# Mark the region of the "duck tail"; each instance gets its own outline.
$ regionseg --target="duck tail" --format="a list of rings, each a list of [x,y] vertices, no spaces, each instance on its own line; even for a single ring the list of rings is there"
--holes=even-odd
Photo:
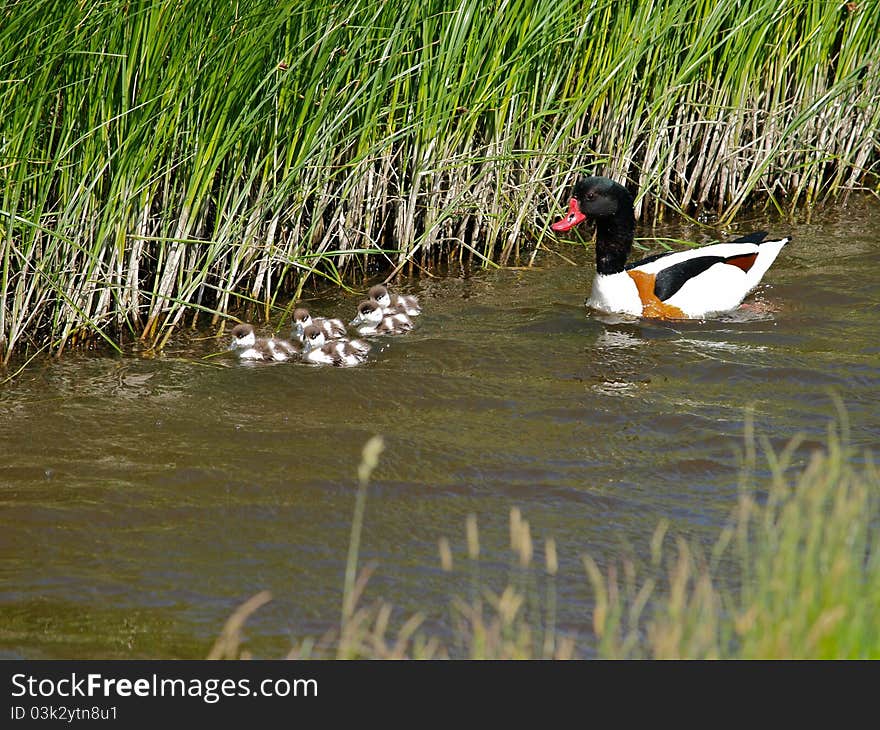
[[[749,290],[753,289],[760,282],[764,275],[773,263],[784,246],[792,240],[788,237],[772,241],[760,241],[758,249],[757,256],[753,264],[747,273],[749,284]]]

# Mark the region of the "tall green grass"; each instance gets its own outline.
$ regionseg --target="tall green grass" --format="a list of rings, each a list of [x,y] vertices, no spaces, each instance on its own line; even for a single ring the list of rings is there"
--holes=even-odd
[[[601,658],[756,659],[880,659],[880,475],[870,452],[858,453],[849,448],[844,416],[830,426],[826,446],[813,452],[805,466],[792,467],[803,440],[797,437],[777,452],[765,437],[760,440],[771,476],[768,482],[754,475],[759,461],[754,434],[747,430],[739,501],[711,549],[672,535],[675,527],[664,521],[656,528],[639,569],[632,560],[601,567],[590,555],[581,556],[591,591],[592,646]],[[393,607],[386,602],[368,604],[363,600],[373,565],[355,577],[368,478],[377,464],[382,442],[374,439],[364,448],[346,571],[341,627],[318,639],[308,638],[297,641],[288,655],[295,658],[376,658],[577,659],[575,636],[557,629],[557,576],[560,564],[553,538],[543,541],[543,565],[535,565],[535,548],[529,525],[517,507],[510,510],[511,571],[508,584],[499,591],[490,591],[480,573],[480,539],[474,515],[466,523],[466,595],[455,595],[448,604],[453,640],[424,629],[425,615],[436,612],[436,606],[392,624]],[[253,597],[231,616],[210,654],[211,659],[248,657],[242,628],[248,615],[272,598],[264,592]],[[449,574],[456,570],[450,540],[440,539],[440,564]]]
[[[762,198],[780,209],[822,201],[861,185],[877,186],[880,115],[880,4],[776,0],[569,1],[539,4],[500,0],[354,0],[345,4],[297,0],[109,0],[89,3],[31,0],[6,3],[0,12],[0,363],[43,348],[56,353],[83,340],[102,339],[113,347],[135,338],[160,349],[179,326],[222,322],[225,315],[249,304],[264,317],[280,313],[315,276],[342,286],[379,271],[389,275],[434,263],[439,255],[505,263],[542,238],[548,220],[579,170],[601,171],[640,187],[639,215],[655,219],[672,210],[694,216],[709,211],[727,221],[749,200]]]
[[[880,659],[880,475],[870,453],[857,454],[846,447],[847,439],[832,427],[826,449],[814,452],[805,468],[792,471],[790,462],[800,440],[795,439],[779,454],[765,441],[765,451],[772,474],[770,483],[759,490],[750,482],[744,487],[731,521],[708,555],[679,538],[673,551],[664,557],[661,547],[669,525],[661,524],[654,538],[654,565],[666,565],[666,578],[643,577],[640,582],[633,567],[603,575],[592,560],[584,560],[597,599],[593,624],[603,656],[615,658]],[[724,557],[735,572],[736,591],[718,588]],[[663,598],[645,611],[647,598],[659,590]]]

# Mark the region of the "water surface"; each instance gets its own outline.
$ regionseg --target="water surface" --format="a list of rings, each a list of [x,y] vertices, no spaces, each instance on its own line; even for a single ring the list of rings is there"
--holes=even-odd
[[[478,271],[404,283],[425,307],[413,333],[378,343],[367,365],[347,370],[290,364],[243,365],[230,358],[202,359],[223,346],[209,337],[183,338],[156,360],[77,353],[30,369],[0,392],[2,580],[0,584],[0,654],[11,658],[199,658],[205,656],[231,610],[258,590],[270,589],[275,598],[247,623],[248,646],[257,656],[282,657],[294,641],[321,633],[337,624],[360,450],[372,434],[383,434],[387,446],[369,492],[361,556],[378,564],[366,596],[391,601],[402,618],[420,609],[441,632],[447,624],[450,596],[465,593],[464,527],[467,514],[477,514],[481,538],[481,577],[500,588],[509,575],[508,513],[516,505],[531,524],[539,561],[544,537],[554,536],[560,553],[560,622],[590,654],[590,596],[580,557],[589,552],[604,566],[626,555],[640,556],[660,519],[670,520],[674,534],[711,543],[735,502],[745,414],[751,408],[757,430],[779,448],[797,431],[807,434],[803,455],[820,444],[835,414],[832,392],[846,405],[854,447],[876,447],[880,433],[880,349],[877,336],[880,205],[861,202],[811,223],[741,222],[732,235],[760,226],[794,237],[743,309],[703,323],[621,322],[592,315],[582,307],[594,272],[590,252],[561,243],[555,246],[579,266],[542,252],[531,270]],[[359,297],[342,295],[311,303],[320,313],[352,316]],[[457,571],[442,573],[436,544],[444,535],[453,542]],[[703,236],[693,230],[666,229],[656,235]]]

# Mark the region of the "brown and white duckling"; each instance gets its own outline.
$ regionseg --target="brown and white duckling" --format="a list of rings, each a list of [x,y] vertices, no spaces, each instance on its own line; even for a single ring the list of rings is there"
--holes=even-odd
[[[347,334],[345,326],[341,319],[329,318],[312,317],[307,308],[296,308],[293,313],[292,336],[301,341],[303,340],[303,333],[306,327],[314,325],[322,331],[326,340],[330,340],[344,338]]]
[[[275,360],[281,361],[300,357],[303,349],[300,343],[278,338],[270,338],[270,344],[273,349]]]
[[[397,335],[406,333],[413,328],[413,324],[409,316],[403,311],[387,314],[375,299],[363,300],[358,306],[357,313],[355,317],[350,323],[361,336],[388,335]]]
[[[368,343],[361,340],[354,340],[338,339],[327,341],[321,329],[314,325],[309,325],[304,330],[303,336],[304,360],[316,364],[326,364],[342,367],[353,366],[364,362],[371,347]]]
[[[393,314],[401,312],[410,317],[417,316],[422,312],[417,298],[413,295],[399,295],[390,293],[384,285],[379,284],[374,286],[369,290],[368,295],[371,299],[375,300],[382,308],[385,314]]]
[[[240,359],[247,360],[274,361],[284,361],[299,355],[300,349],[293,343],[282,339],[272,338],[257,338],[252,324],[238,324],[232,330],[231,349],[235,351]]]

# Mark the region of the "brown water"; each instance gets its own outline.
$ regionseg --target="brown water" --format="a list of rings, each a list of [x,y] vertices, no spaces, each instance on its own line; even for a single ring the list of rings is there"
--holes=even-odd
[[[360,450],[371,434],[383,434],[387,446],[369,492],[361,556],[379,563],[366,597],[388,599],[403,617],[421,609],[438,631],[446,626],[450,596],[466,593],[470,573],[463,569],[465,517],[478,515],[482,552],[481,577],[494,588],[504,585],[509,574],[508,512],[517,505],[531,524],[540,561],[543,537],[555,536],[560,552],[559,607],[561,626],[579,634],[582,651],[590,654],[590,596],[579,558],[589,552],[604,566],[624,555],[643,556],[658,520],[669,519],[675,534],[712,542],[734,502],[746,407],[753,405],[756,429],[778,447],[797,431],[808,434],[803,453],[820,443],[835,414],[832,391],[846,404],[854,446],[875,448],[880,440],[880,345],[877,334],[880,257],[880,205],[862,202],[813,224],[769,223],[772,233],[794,235],[746,308],[712,322],[603,322],[582,307],[594,270],[588,252],[560,243],[557,249],[577,260],[578,268],[542,253],[534,270],[486,271],[412,282],[425,308],[412,334],[382,343],[366,365],[351,370],[291,365],[241,365],[229,358],[201,360],[220,346],[211,339],[184,343],[157,360],[78,354],[30,370],[0,392],[2,582],[0,586],[0,656],[36,658],[203,658],[232,609],[259,590],[270,589],[276,598],[247,622],[248,646],[260,657],[282,657],[292,642],[337,625]],[[444,535],[453,541],[458,572],[446,574],[439,569],[437,542]],[[358,298],[345,296],[313,308],[352,315]],[[742,223],[736,232],[769,225]]]

